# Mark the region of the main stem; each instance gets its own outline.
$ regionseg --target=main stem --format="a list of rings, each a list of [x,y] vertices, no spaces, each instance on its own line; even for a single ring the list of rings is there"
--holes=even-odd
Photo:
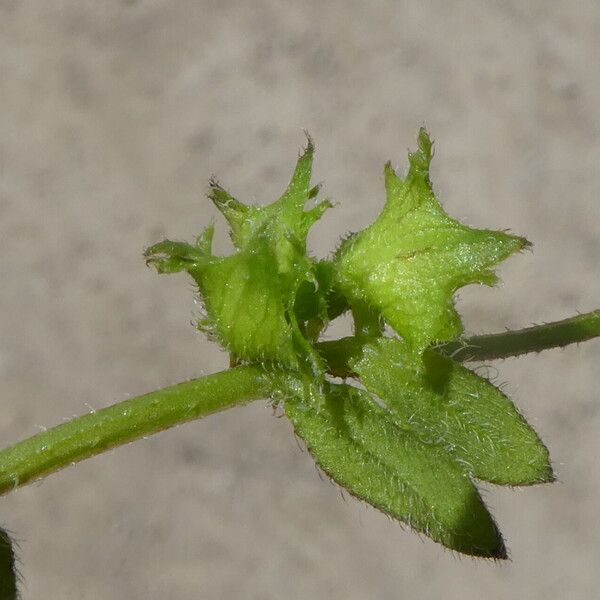
[[[262,370],[254,367],[243,366],[182,383],[146,394],[76,418],[0,451],[0,495],[29,482],[109,449],[188,421],[194,420],[231,407],[269,396],[272,392],[272,386]],[[584,341],[600,335],[600,310],[561,321],[499,334],[476,336],[440,346],[438,351],[463,361],[503,358]],[[372,338],[351,337],[316,344],[316,348],[327,363],[329,373],[343,377],[354,375],[347,363],[353,356],[360,356],[364,341]]]
[[[252,367],[239,367],[179,384],[142,395],[85,415],[50,429],[0,451],[0,495],[72,464],[112,448],[191,420],[197,419],[222,410],[268,396],[271,390],[262,370]]]

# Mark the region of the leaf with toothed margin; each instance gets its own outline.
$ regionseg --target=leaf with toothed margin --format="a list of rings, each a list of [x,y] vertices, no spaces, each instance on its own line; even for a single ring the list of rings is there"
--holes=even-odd
[[[367,228],[346,240],[337,251],[337,283],[352,304],[360,302],[378,310],[391,327],[407,341],[417,355],[431,343],[455,339],[462,331],[461,320],[454,307],[453,295],[459,287],[472,283],[493,284],[497,280],[490,268],[513,253],[526,247],[529,243],[525,239],[500,232],[470,228],[449,217],[443,210],[432,189],[429,174],[433,146],[426,131],[421,128],[418,138],[418,151],[409,154],[410,167],[406,177],[402,180],[388,163],[385,168],[386,203],[379,217]]]
[[[285,410],[297,434],[304,440],[319,466],[335,481],[352,494],[449,548],[471,555],[493,558],[506,558],[506,551],[501,535],[475,487],[465,470],[440,447],[423,443],[412,432],[401,429],[391,421],[387,412],[373,402],[367,392],[345,385],[331,385],[327,387],[325,403],[318,409],[304,401],[301,392],[294,393],[293,384],[285,401]]]
[[[304,305],[298,294],[302,296],[311,290],[310,301],[314,304],[310,312],[327,322],[326,290],[319,294],[319,273],[316,264],[306,254],[306,237],[310,228],[331,205],[327,200],[308,210],[304,209],[306,202],[317,195],[319,188],[309,187],[314,148],[310,138],[307,149],[300,157],[288,187],[279,200],[267,206],[253,206],[240,203],[213,180],[209,196],[228,222],[236,252],[228,257],[214,257],[211,251],[212,227],[207,228],[194,245],[166,240],[149,248],[146,252],[147,260],[161,272],[188,271],[197,283],[208,316],[201,326],[210,332],[238,359],[253,361],[270,361],[296,368],[307,366],[315,374],[321,371],[320,360],[303,335],[297,313],[303,315]]]
[[[519,413],[512,402],[497,388],[485,379],[447,357],[443,357],[431,349],[424,352],[422,365],[416,369],[404,342],[389,338],[382,338],[364,347],[361,358],[350,359],[351,366],[367,389],[378,396],[390,411],[397,425],[412,432],[425,443],[438,445],[460,462],[474,477],[501,485],[527,485],[553,481],[553,475],[547,450],[535,432]]]

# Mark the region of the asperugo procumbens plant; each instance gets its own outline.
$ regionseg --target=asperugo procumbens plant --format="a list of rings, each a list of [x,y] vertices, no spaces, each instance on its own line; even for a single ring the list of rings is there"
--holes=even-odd
[[[577,342],[600,335],[600,311],[520,331],[466,338],[452,297],[460,287],[474,283],[494,285],[493,266],[530,245],[524,238],[501,232],[469,228],[447,215],[434,194],[429,175],[433,144],[424,128],[418,134],[418,149],[409,155],[409,171],[403,179],[387,164],[384,171],[387,200],[378,218],[364,230],[346,237],[330,259],[318,260],[307,254],[306,240],[309,229],[332,205],[329,201],[315,202],[320,189],[310,184],[314,148],[310,138],[284,194],[271,205],[257,206],[240,203],[215,181],[211,182],[209,197],[228,222],[236,252],[229,256],[215,256],[211,249],[213,226],[208,226],[192,244],[166,240],[147,249],[145,259],[161,273],[188,272],[195,282],[205,310],[198,327],[230,353],[231,369],[138,397],[65,423],[0,452],[0,488],[4,493],[70,464],[145,435],[240,404],[267,397],[282,408],[322,470],[352,494],[451,549],[474,556],[506,558],[506,550],[500,533],[476,487],[477,480],[516,487],[553,481],[547,449],[510,400],[489,381],[462,365],[464,361],[500,358]],[[329,323],[347,311],[354,318],[354,335],[333,341],[319,341]]]

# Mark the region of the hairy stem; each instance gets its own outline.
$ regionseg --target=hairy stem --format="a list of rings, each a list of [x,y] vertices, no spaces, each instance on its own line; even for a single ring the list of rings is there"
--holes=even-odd
[[[232,369],[151,392],[77,418],[48,430],[0,451],[0,495],[70,465],[115,447],[188,421],[200,418],[231,407],[269,396],[272,392],[272,386],[262,370],[254,367],[246,366]],[[440,346],[437,350],[460,361],[476,361],[503,358],[581,342],[600,335],[600,309],[592,312],[556,322],[504,333],[475,336]],[[316,348],[327,364],[328,372],[336,376],[347,377],[354,375],[348,365],[350,358],[360,356],[364,344],[373,338],[350,337],[316,344]]]
[[[579,315],[563,320],[514,331],[509,331],[501,333],[475,336],[442,345],[439,350],[459,361],[479,361],[505,358],[544,350],[581,342],[600,336],[600,309],[589,313]]]
[[[271,389],[262,370],[252,367],[239,367],[151,392],[85,415],[55,427],[0,451],[0,495],[48,474],[112,448],[191,420],[197,419],[222,410],[269,396]]]
[[[440,353],[462,362],[498,359],[559,347],[581,342],[600,336],[600,309],[595,311],[555,322],[502,333],[474,336],[441,345],[437,349]],[[354,375],[348,364],[349,359],[360,357],[364,345],[374,338],[347,337],[341,339],[317,343],[317,350],[327,363],[329,373],[338,377],[350,377]]]

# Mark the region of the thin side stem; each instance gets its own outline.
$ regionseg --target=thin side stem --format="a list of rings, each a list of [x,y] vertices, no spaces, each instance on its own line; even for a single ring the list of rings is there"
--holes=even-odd
[[[438,346],[437,351],[460,362],[480,361],[506,358],[582,342],[600,336],[600,309],[595,311],[556,322],[535,326],[519,330],[493,334],[473,336]],[[355,375],[349,365],[350,358],[360,358],[364,344],[374,341],[372,337],[346,337],[341,339],[317,343],[316,347],[319,353],[326,362],[329,374],[339,377],[351,377]]]
[[[575,316],[564,320],[535,326],[519,330],[493,334],[474,336],[440,346],[438,350],[458,361],[477,361],[507,358],[533,352],[540,352],[544,350],[582,342],[600,336],[600,309],[589,313]]]
[[[0,495],[48,474],[112,448],[191,420],[268,396],[271,390],[263,371],[253,367],[239,367],[158,390],[124,401],[57,426],[0,451]]]

